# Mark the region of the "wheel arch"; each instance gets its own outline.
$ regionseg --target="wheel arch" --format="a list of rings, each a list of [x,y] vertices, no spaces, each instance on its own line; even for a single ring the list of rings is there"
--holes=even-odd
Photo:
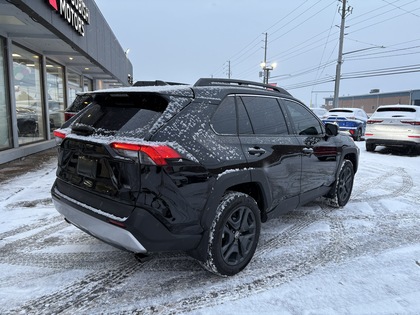
[[[207,243],[210,228],[217,210],[217,208],[224,195],[229,191],[241,192],[246,194],[253,198],[256,201],[261,214],[261,222],[265,222],[267,219],[267,210],[271,203],[271,189],[266,179],[260,175],[255,174],[254,170],[236,170],[219,176],[213,186],[213,190],[208,199],[201,217],[200,223],[204,231],[199,246],[188,254],[201,261],[206,258]]]
[[[209,229],[218,205],[224,194],[228,191],[233,191],[245,193],[254,198],[261,212],[261,218],[264,223],[266,219],[266,212],[271,202],[271,189],[267,180],[258,170],[251,170],[248,169],[244,170],[236,170],[219,175],[213,186],[213,189],[208,199],[201,218],[201,224],[204,229]]]
[[[354,173],[356,174],[356,173],[358,169],[358,153],[356,152],[344,152],[342,160],[340,164],[339,163],[339,167],[341,167],[341,165],[344,160],[348,160],[352,162],[353,166]]]

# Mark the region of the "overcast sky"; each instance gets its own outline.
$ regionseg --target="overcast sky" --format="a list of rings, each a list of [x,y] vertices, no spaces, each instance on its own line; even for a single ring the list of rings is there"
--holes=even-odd
[[[267,61],[277,63],[277,67],[271,73],[271,82],[276,82],[307,104],[323,104],[323,98],[332,95],[338,50],[341,1],[335,0],[298,0],[292,1],[262,0],[94,0],[124,49],[129,49],[129,57],[134,67],[134,80],[162,80],[193,83],[201,77],[228,77],[229,60],[232,78],[259,81],[260,64],[264,58],[264,33],[268,33]],[[345,53],[339,95],[353,95],[368,94],[372,88],[385,92],[420,89],[420,0],[347,0],[347,5],[353,7],[346,19],[346,34],[343,49]],[[412,72],[395,75],[369,76],[375,74],[393,73],[397,71]],[[331,81],[323,84],[313,83]]]

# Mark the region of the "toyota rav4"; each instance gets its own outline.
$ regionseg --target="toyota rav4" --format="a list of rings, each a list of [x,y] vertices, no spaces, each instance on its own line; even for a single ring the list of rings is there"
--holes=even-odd
[[[337,125],[325,124],[307,107],[281,88],[248,81],[224,79],[201,79],[194,85],[179,85],[132,87],[92,92],[92,103],[75,117],[70,126],[55,131],[58,147],[58,160],[57,177],[52,189],[52,196],[55,207],[68,221],[87,233],[119,248],[140,254],[164,251],[183,251],[200,261],[204,268],[216,274],[227,276],[236,274],[246,267],[256,251],[262,223],[321,197],[326,198],[332,206],[345,206],[351,195],[354,177],[358,167],[359,149],[348,135],[340,134]]]

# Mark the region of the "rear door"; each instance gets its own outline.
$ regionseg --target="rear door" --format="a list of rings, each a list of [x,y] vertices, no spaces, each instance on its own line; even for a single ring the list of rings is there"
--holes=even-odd
[[[257,96],[242,95],[237,97],[238,121],[238,128],[241,145],[244,153],[247,159],[249,168],[261,170],[268,180],[272,190],[271,193],[273,202],[272,209],[281,204],[284,211],[295,208],[298,202],[298,196],[300,192],[301,162],[301,155],[299,144],[294,136],[289,135],[289,128],[279,104],[277,98]]]

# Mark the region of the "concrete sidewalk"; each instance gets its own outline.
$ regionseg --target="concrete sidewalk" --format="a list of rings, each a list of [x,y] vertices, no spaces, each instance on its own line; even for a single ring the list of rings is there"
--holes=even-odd
[[[55,147],[25,157],[2,164],[0,164],[0,182],[19,176],[31,170],[35,170],[41,168],[43,164],[57,158],[57,150]]]

